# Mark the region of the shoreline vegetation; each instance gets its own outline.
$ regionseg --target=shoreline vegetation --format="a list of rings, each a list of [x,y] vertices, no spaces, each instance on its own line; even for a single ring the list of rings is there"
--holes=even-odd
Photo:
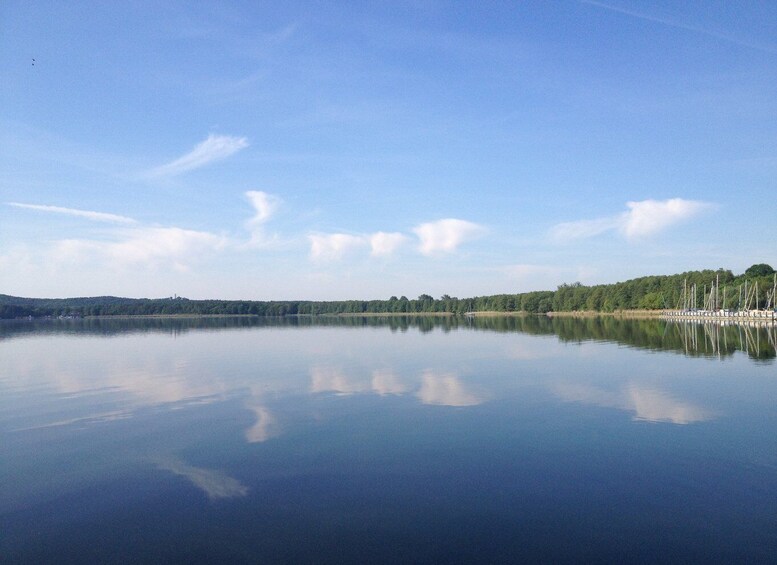
[[[295,301],[193,300],[181,297],[173,297],[156,299],[103,296],[99,297],[54,299],[17,297],[0,294],[0,319],[71,317],[131,317],[320,316],[456,316],[510,316],[532,314],[555,316],[589,317],[603,315],[625,317],[657,317],[667,310],[678,309],[678,305],[688,300],[684,290],[692,287],[699,290],[698,295],[694,292],[695,308],[703,308],[708,288],[723,288],[716,297],[725,308],[735,310],[743,308],[775,308],[776,276],[772,266],[763,263],[754,265],[738,276],[725,269],[692,271],[674,275],[646,276],[619,283],[586,286],[578,282],[559,285],[556,290],[457,298],[446,295],[436,299],[425,293],[414,299],[393,296],[387,300]],[[743,296],[742,286],[757,292]]]

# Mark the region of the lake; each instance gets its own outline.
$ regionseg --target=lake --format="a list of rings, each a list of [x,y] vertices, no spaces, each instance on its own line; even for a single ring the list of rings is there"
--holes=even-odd
[[[0,561],[11,563],[112,562],[416,563],[473,562],[774,562],[777,557],[777,371],[774,328],[685,324],[613,318],[245,318],[6,321],[0,325]]]

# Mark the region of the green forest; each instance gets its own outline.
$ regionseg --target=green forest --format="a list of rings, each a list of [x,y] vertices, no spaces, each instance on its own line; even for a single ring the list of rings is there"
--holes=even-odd
[[[237,315],[274,316],[401,313],[439,313],[462,314],[470,312],[517,312],[536,313],[585,311],[610,312],[622,310],[654,310],[679,308],[684,289],[697,285],[696,307],[702,308],[705,296],[716,281],[720,284],[719,306],[736,310],[744,307],[741,289],[746,281],[749,288],[758,288],[757,308],[775,308],[773,293],[775,272],[771,265],[755,264],[738,276],[726,269],[693,271],[672,275],[648,276],[611,284],[586,286],[577,282],[563,284],[554,290],[460,298],[444,295],[438,298],[423,294],[414,299],[392,296],[387,300],[293,301],[193,300],[181,297],[152,299],[137,299],[106,296],[100,297],[54,299],[28,298],[0,295],[0,319],[25,318],[148,315]]]

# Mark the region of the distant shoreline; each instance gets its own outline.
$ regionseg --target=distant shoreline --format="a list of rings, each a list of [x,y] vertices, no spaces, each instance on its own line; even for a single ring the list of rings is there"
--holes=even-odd
[[[747,310],[771,309],[777,295],[777,274],[771,266],[764,263],[754,265],[738,276],[726,269],[693,271],[672,275],[647,276],[616,283],[587,286],[577,283],[559,285],[556,290],[537,291],[458,298],[444,294],[439,299],[423,293],[414,299],[392,296],[388,299],[358,300],[242,300],[190,299],[178,296],[154,299],[107,296],[49,299],[18,297],[0,294],[0,319],[56,317],[153,317],[302,316],[390,317],[401,316],[519,316],[529,314],[572,317],[658,318],[673,307],[708,310],[726,309]]]
[[[212,319],[227,318],[359,318],[396,317],[511,317],[534,316],[585,318],[606,317],[639,318],[660,318],[664,310],[620,310],[611,312],[585,311],[565,311],[541,313],[534,313],[523,311],[479,311],[463,313],[445,312],[385,312],[302,314],[270,315],[248,314],[128,314],[106,315],[91,315],[76,317],[38,317],[31,320],[58,320],[91,319],[113,320],[122,319],[194,319],[207,318]],[[29,318],[16,318],[16,320],[26,320]]]

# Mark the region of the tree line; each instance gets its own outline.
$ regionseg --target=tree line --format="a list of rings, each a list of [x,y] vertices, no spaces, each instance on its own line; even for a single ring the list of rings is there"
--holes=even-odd
[[[693,271],[672,275],[648,276],[617,283],[587,286],[578,282],[561,284],[555,291],[541,291],[460,298],[444,295],[437,299],[425,293],[414,299],[393,296],[387,300],[293,301],[193,300],[185,298],[137,299],[114,297],[98,297],[55,299],[25,298],[0,295],[0,319],[53,317],[65,316],[204,315],[309,316],[351,314],[425,314],[434,313],[463,314],[471,312],[515,312],[538,313],[580,311],[609,312],[621,310],[645,310],[672,309],[681,304],[683,289],[695,285],[698,290],[696,307],[701,307],[713,283],[720,285],[719,301],[721,306],[731,309],[743,308],[741,287],[747,281],[751,289],[756,283],[761,290],[756,304],[758,308],[775,307],[775,299],[768,296],[773,287],[774,268],[766,264],[756,264],[738,276],[725,269]]]

